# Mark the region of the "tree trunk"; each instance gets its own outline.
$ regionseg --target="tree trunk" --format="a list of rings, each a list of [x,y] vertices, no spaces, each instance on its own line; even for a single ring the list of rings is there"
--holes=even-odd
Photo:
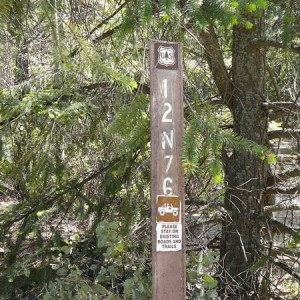
[[[264,202],[263,190],[266,185],[268,170],[266,163],[253,154],[234,152],[229,158],[224,150],[223,154],[226,185],[225,208],[232,213],[232,218],[223,223],[221,245],[220,292],[222,299],[257,299],[258,283],[258,276],[250,272],[249,268],[257,261],[261,247],[261,224],[255,216],[261,215]],[[252,29],[246,29],[242,23],[234,27],[233,32],[232,66],[233,84],[233,93],[231,111],[233,116],[234,130],[238,135],[266,146],[268,142],[267,130],[268,118],[267,111],[262,104],[264,99],[265,55],[264,49],[253,49],[252,44],[253,38],[262,38],[264,31],[263,24],[264,20],[247,17],[254,25]]]
[[[15,84],[19,84],[27,80],[28,80],[29,74],[29,67],[28,48],[28,43],[25,39],[24,41],[20,42],[18,46],[19,50],[19,52],[16,57],[16,69],[15,80]]]

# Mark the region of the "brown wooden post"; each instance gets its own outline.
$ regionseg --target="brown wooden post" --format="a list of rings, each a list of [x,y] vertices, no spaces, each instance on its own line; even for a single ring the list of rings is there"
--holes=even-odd
[[[152,241],[153,285],[153,300],[181,300],[186,299],[185,250],[184,185],[181,159],[183,135],[183,92],[182,59],[181,44],[170,42],[155,41],[150,44],[151,102],[151,162],[152,216]]]

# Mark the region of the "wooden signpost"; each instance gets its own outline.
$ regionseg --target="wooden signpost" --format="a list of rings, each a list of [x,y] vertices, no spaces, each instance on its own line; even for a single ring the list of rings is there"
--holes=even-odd
[[[182,56],[181,45],[177,43],[153,41],[150,48],[151,104],[151,166],[152,220],[152,251],[153,273],[153,300],[181,300],[186,299],[185,256],[184,206],[183,175],[181,159],[183,135],[183,103]]]

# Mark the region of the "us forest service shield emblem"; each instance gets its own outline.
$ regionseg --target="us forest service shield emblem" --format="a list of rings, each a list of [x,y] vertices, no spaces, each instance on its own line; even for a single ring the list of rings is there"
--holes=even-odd
[[[174,66],[176,62],[175,57],[175,50],[173,47],[159,46],[158,51],[158,63],[162,65],[167,67],[172,66]]]

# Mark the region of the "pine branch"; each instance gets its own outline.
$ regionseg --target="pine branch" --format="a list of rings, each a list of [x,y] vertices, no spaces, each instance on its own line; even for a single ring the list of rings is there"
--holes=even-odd
[[[104,39],[105,39],[113,35],[121,26],[122,25],[118,25],[113,28],[106,31],[102,34],[99,36],[94,38],[92,41],[93,44],[97,44],[98,43]],[[80,47],[76,47],[69,55],[69,57],[73,58],[74,57],[80,52],[81,52],[82,48]]]
[[[111,36],[115,33],[117,32],[117,31],[121,26],[121,24],[120,24],[109,30],[108,30],[101,35],[93,39],[92,42],[93,44],[97,44],[98,43],[104,39],[105,39]]]
[[[87,38],[91,36],[95,31],[99,29],[104,25],[108,23],[109,21],[110,20],[122,10],[131,0],[127,0],[117,8],[112,14],[107,17],[101,22],[92,29],[89,33],[87,37]]]
[[[96,89],[103,88],[108,88],[112,86],[111,82],[102,81],[100,82],[90,83],[90,84],[79,87],[78,92],[83,92],[87,93]],[[138,88],[136,90],[137,93],[141,92],[147,95],[150,95],[150,87],[146,84],[140,84],[138,81],[137,84]]]
[[[0,130],[9,125],[13,123],[26,114],[23,112],[19,114],[16,114],[16,115],[4,120],[0,122]]]
[[[86,39],[90,38],[93,33],[105,25],[125,7],[131,0],[126,0],[110,15],[107,17],[97,25],[87,34]],[[98,41],[97,40],[99,41],[115,33],[117,25],[116,27],[107,31],[100,36],[96,38],[93,40],[92,41],[94,44]],[[77,47],[68,55],[72,58],[78,54],[82,49],[81,47]]]
[[[22,209],[23,203],[17,205],[12,213],[12,218],[4,223],[0,223],[2,227],[7,228],[11,226],[15,223],[23,220],[40,209],[42,204],[43,210],[49,208],[53,203],[69,193],[77,189],[81,188],[87,183],[92,180],[96,178],[104,172],[105,172],[118,163],[121,159],[121,157],[117,157],[117,158],[113,160],[105,166],[98,170],[92,173],[88,176],[78,182],[72,183],[62,191],[56,191],[56,190],[49,195],[40,198],[39,197],[35,203],[31,203],[31,205],[25,205],[24,210],[18,213],[17,214],[18,208]]]
[[[86,85],[80,87],[79,90],[81,90],[85,92],[89,92],[89,91],[101,88],[109,88],[111,85],[111,83],[103,81],[101,82],[97,82]]]
[[[287,49],[294,53],[300,54],[300,46],[298,45],[291,44],[289,47],[286,47],[286,45],[284,43],[272,40],[260,39],[254,39],[253,42],[253,48],[271,48],[269,47],[280,49]]]

